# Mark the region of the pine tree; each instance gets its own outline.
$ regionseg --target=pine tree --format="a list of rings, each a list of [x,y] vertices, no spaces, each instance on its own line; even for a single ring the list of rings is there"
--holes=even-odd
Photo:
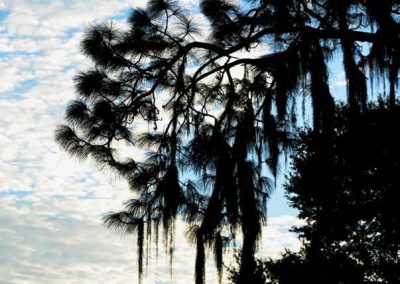
[[[214,251],[218,270],[221,275],[224,249],[240,232],[243,237],[241,281],[251,279],[255,263],[254,256],[266,216],[266,202],[278,171],[279,154],[289,150],[292,142],[291,132],[295,125],[298,113],[296,104],[307,96],[311,100],[314,132],[322,134],[326,153],[330,153],[329,142],[333,132],[334,100],[329,87],[329,64],[334,53],[342,54],[347,83],[350,116],[355,119],[363,112],[368,100],[367,69],[371,81],[388,81],[390,102],[394,108],[399,68],[399,2],[394,0],[345,1],[341,0],[276,0],[245,1],[241,6],[227,0],[200,0],[201,13],[208,19],[211,35],[202,38],[195,20],[173,0],[150,0],[146,8],[133,10],[128,20],[128,30],[119,29],[113,24],[99,24],[87,28],[82,44],[82,51],[93,61],[93,68],[77,75],[75,79],[78,98],[69,104],[66,111],[66,124],[57,128],[56,141],[72,155],[81,158],[92,157],[103,167],[114,170],[126,178],[136,197],[127,202],[125,211],[111,214],[104,219],[108,226],[137,233],[139,276],[142,272],[144,245],[162,229],[165,244],[168,248],[173,242],[175,219],[181,216],[188,222],[191,238],[196,244],[196,284],[204,283],[205,248],[210,247]],[[122,157],[117,146],[124,142],[133,148],[151,149],[144,162],[131,157]],[[153,127],[142,134],[134,129],[144,121]],[[253,51],[260,46],[268,47],[262,55],[255,56]],[[363,49],[369,44],[367,55]]]

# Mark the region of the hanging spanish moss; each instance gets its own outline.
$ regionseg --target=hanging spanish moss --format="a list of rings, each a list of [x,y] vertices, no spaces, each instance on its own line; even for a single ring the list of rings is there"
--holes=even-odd
[[[215,238],[213,248],[214,246],[214,252],[215,264],[217,269],[218,275],[218,283],[220,284],[222,283],[223,263],[223,251],[224,243],[221,233],[217,233]]]
[[[366,81],[387,83],[392,106],[397,99],[400,59],[399,2],[391,0],[351,1],[326,0],[246,1],[243,5],[225,0],[200,0],[201,13],[209,20],[211,33],[206,39],[193,17],[174,0],[150,0],[146,8],[133,10],[124,29],[112,24],[98,24],[86,28],[81,50],[93,63],[91,68],[75,76],[77,99],[69,104],[66,111],[66,124],[57,128],[56,141],[70,154],[81,159],[92,158],[104,169],[109,169],[119,174],[128,181],[133,198],[126,203],[123,211],[107,215],[104,220],[108,227],[137,235],[139,281],[142,277],[143,268],[154,256],[158,258],[160,238],[168,256],[172,272],[174,245],[175,223],[181,219],[191,228],[197,228],[193,243],[197,251],[194,263],[196,284],[205,283],[206,247],[213,251],[219,279],[221,283],[224,247],[234,243],[237,233],[243,236],[241,259],[241,282],[252,277],[255,253],[266,218],[266,205],[273,182],[279,175],[280,155],[290,153],[293,142],[293,130],[299,126],[297,106],[303,99],[303,113],[312,115],[313,132],[325,137],[320,141],[329,152],[335,112],[335,99],[330,90],[329,70],[334,54],[341,53],[349,105],[353,113],[362,113],[369,99]],[[266,47],[262,54],[254,53],[255,48]],[[142,151],[146,158],[138,158],[135,151]],[[304,105],[309,96],[311,103],[310,110]],[[121,152],[122,143],[131,148]],[[155,242],[155,253],[150,245]],[[140,126],[148,124],[148,130]]]
[[[138,269],[139,283],[141,283],[141,280],[143,272],[143,265],[144,245],[144,224],[143,220],[138,220],[137,237],[138,258]]]
[[[198,284],[203,284],[205,280],[205,250],[204,239],[201,230],[196,231],[196,250],[195,271],[195,283]]]

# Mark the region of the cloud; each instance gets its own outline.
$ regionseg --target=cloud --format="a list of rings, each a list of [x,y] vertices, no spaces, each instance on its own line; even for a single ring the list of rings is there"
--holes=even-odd
[[[28,194],[24,196],[11,195],[6,198],[0,198],[0,206],[2,210],[0,217],[0,248],[2,252],[0,259],[0,275],[10,283],[131,283],[136,281],[136,270],[135,241],[133,236],[120,236],[115,232],[107,230],[100,222],[100,217],[106,208],[117,207],[117,202],[110,203],[110,199],[104,199],[54,198],[32,196]],[[155,258],[154,246],[147,273],[144,277],[143,283],[189,283],[193,282],[194,250],[185,240],[185,228],[182,223],[178,223],[174,267],[171,281],[168,265],[168,261],[160,244],[159,258]],[[275,255],[285,247],[297,249],[295,236],[287,232],[288,228],[296,223],[296,219],[290,216],[270,218],[269,231],[265,235],[264,243],[268,245],[263,248],[259,256]],[[208,256],[207,275],[208,283],[216,283],[216,275],[212,255]],[[233,254],[228,254],[230,260]]]
[[[120,239],[104,228],[99,223],[99,211],[102,206],[106,207],[106,202],[99,200],[88,200],[64,199],[58,200],[32,198],[28,197],[24,198],[17,197],[13,199],[0,199],[2,211],[0,219],[1,226],[0,248],[2,252],[0,259],[0,271],[1,279],[7,283],[128,283],[133,277],[134,266],[133,253],[126,253],[133,250],[132,243],[128,238]]]
[[[102,174],[92,162],[80,163],[69,158],[54,142],[54,132],[56,125],[62,123],[65,104],[74,97],[73,76],[89,62],[81,55],[79,45],[83,28],[93,21],[109,20],[113,16],[126,12],[132,1],[13,1],[0,1],[1,16],[0,43],[0,152],[0,206],[2,213],[0,219],[0,283],[126,283],[133,278],[134,264],[132,251],[132,241],[119,238],[100,224],[101,214],[119,206],[128,196],[125,183],[114,176]],[[122,261],[125,271],[119,268]],[[143,1],[135,1],[142,6]],[[107,266],[108,261],[114,264]],[[83,282],[78,279],[88,279]]]
[[[117,16],[133,6],[138,7],[144,7],[145,1],[133,1],[119,0],[99,1],[93,0],[81,1],[77,0],[63,1],[46,1],[6,0],[3,5],[11,12],[7,18],[7,27],[9,32],[13,35],[23,37],[33,37],[37,38],[62,36],[72,29],[79,28],[86,25],[90,22],[96,21],[100,21]]]

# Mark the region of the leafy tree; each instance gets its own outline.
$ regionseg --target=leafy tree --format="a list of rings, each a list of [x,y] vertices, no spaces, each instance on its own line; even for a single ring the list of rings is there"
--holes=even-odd
[[[323,258],[316,262],[308,255],[304,247],[300,252],[285,251],[281,258],[275,259],[271,258],[265,259],[257,259],[252,283],[257,284],[280,284],[303,283],[326,283],[330,284],[345,283],[367,283],[363,281],[363,272],[361,266],[354,260],[348,257],[348,255],[338,253],[332,254],[326,253]],[[230,267],[228,271],[230,283],[239,283],[239,271],[234,267]]]
[[[335,134],[332,140],[334,150],[333,158],[328,162],[319,150],[319,138],[308,131],[301,134],[301,141],[293,161],[294,170],[290,176],[287,189],[292,205],[300,211],[299,217],[305,219],[308,224],[296,230],[309,242],[306,246],[306,257],[315,263],[329,255],[333,257],[343,256],[347,263],[353,262],[353,266],[358,266],[363,278],[386,283],[396,283],[400,281],[400,211],[396,201],[399,197],[400,180],[398,174],[400,170],[400,156],[398,128],[395,122],[400,121],[400,110],[398,106],[390,109],[381,101],[378,106],[372,105],[358,120],[350,122],[347,108],[339,108],[335,126]],[[322,173],[321,168],[330,167],[330,174]],[[349,267],[343,264],[344,269]]]
[[[367,111],[356,121],[349,121],[349,109],[343,106],[338,109],[333,140],[333,155],[329,161],[320,150],[320,137],[311,130],[301,130],[293,159],[292,170],[286,188],[292,206],[299,210],[299,217],[305,220],[306,224],[295,229],[303,240],[304,245],[300,253],[286,252],[279,260],[258,261],[259,283],[384,283],[398,283],[400,279],[400,211],[398,205],[400,182],[400,139],[398,133],[398,126],[392,122],[400,121],[400,106],[390,109],[387,104],[381,102],[377,105],[370,105]],[[237,271],[233,270],[231,274],[232,283],[237,283]],[[329,174],[324,171],[325,167],[330,169]]]
[[[106,225],[138,234],[139,278],[142,272],[143,245],[162,228],[166,247],[171,246],[173,237],[174,222],[178,216],[183,216],[190,226],[190,237],[196,244],[196,283],[204,283],[205,248],[210,247],[214,251],[218,270],[221,276],[223,248],[240,232],[243,236],[240,281],[249,281],[255,266],[254,254],[266,216],[266,202],[271,187],[269,180],[277,175],[279,154],[288,149],[291,143],[290,133],[298,113],[296,105],[301,95],[310,97],[312,107],[314,131],[324,133],[324,145],[328,145],[333,130],[334,100],[329,89],[328,68],[331,56],[341,52],[347,81],[348,99],[352,117],[357,117],[365,109],[367,98],[366,70],[369,69],[370,79],[388,81],[390,99],[394,106],[399,66],[399,2],[394,0],[347,1],[329,0],[280,0],[246,1],[240,6],[226,0],[200,0],[201,13],[208,19],[211,34],[206,37],[198,36],[199,30],[189,12],[182,10],[177,2],[169,0],[150,0],[146,9],[133,9],[126,30],[119,29],[113,24],[102,24],[89,27],[82,42],[82,50],[93,62],[93,68],[75,76],[78,99],[69,104],[66,113],[66,124],[58,128],[55,140],[72,155],[82,158],[91,156],[101,165],[116,171],[128,180],[130,187],[136,194],[135,198],[127,202],[125,211],[109,215],[105,219]],[[123,142],[132,148],[150,149],[146,161],[140,161],[131,156],[125,157],[119,147]],[[134,129],[144,121],[154,127],[143,134]],[[263,54],[257,56],[252,52],[261,46],[267,46]]]

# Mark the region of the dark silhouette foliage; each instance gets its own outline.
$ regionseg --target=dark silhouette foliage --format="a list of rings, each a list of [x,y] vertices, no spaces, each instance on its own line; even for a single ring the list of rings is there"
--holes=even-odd
[[[389,108],[387,104],[380,102],[378,106],[373,105],[356,120],[349,120],[349,109],[344,107],[338,109],[333,140],[332,160],[327,167],[319,145],[319,139],[309,131],[301,134],[298,150],[293,162],[294,171],[291,175],[287,187],[287,191],[292,205],[300,211],[299,217],[308,221],[306,225],[295,230],[310,243],[306,247],[306,257],[317,263],[330,255],[335,258],[344,256],[344,261],[340,262],[344,269],[356,268],[363,279],[388,283],[396,283],[400,281],[400,210],[396,202],[400,196],[400,147],[400,139],[398,134],[400,117],[400,107]],[[346,283],[355,283],[347,279]],[[331,270],[336,265],[331,265]]]
[[[298,253],[287,251],[278,259],[256,259],[256,267],[251,277],[251,283],[258,284],[281,284],[304,283],[326,283],[330,284],[347,283],[372,283],[363,280],[363,272],[359,264],[350,258],[345,254],[336,253],[332,255],[327,253],[324,258],[316,262],[303,250]],[[239,271],[233,267],[228,268],[230,283],[240,283]]]
[[[329,161],[323,156],[327,154],[321,150],[320,135],[309,129],[300,131],[293,158],[292,169],[286,187],[287,193],[293,207],[299,209],[299,218],[305,220],[306,224],[295,229],[305,244],[299,253],[287,251],[279,260],[258,261],[257,271],[260,276],[257,283],[400,283],[400,209],[396,202],[400,196],[400,138],[398,134],[400,117],[400,107],[389,108],[389,103],[380,101],[377,105],[368,105],[364,113],[356,120],[349,120],[349,107],[338,106],[334,129],[332,152]],[[233,269],[231,275],[232,283],[240,283],[237,279],[238,271]]]
[[[200,35],[201,30],[191,15],[172,0],[150,0],[146,8],[133,10],[126,29],[117,28],[114,24],[98,24],[87,28],[82,43],[82,50],[93,62],[93,67],[75,76],[77,100],[69,104],[66,113],[66,124],[57,128],[56,141],[72,155],[81,158],[93,157],[102,167],[112,169],[125,178],[135,194],[134,199],[127,201],[125,211],[105,216],[107,226],[138,234],[139,275],[142,270],[144,246],[162,230],[167,251],[172,254],[175,219],[180,216],[186,220],[197,248],[196,271],[196,283],[204,283],[205,248],[214,250],[218,271],[222,272],[223,248],[233,241],[239,232],[243,237],[241,280],[248,279],[255,267],[254,255],[266,216],[266,203],[271,189],[270,180],[278,175],[279,154],[289,150],[292,142],[291,134],[299,112],[297,106],[302,97],[311,99],[314,132],[322,134],[321,142],[328,152],[333,129],[334,99],[329,88],[329,68],[333,55],[341,54],[346,75],[350,116],[356,119],[364,110],[368,100],[367,73],[371,82],[384,82],[388,85],[391,104],[394,108],[399,68],[399,2],[395,0],[348,1],[330,0],[272,0],[244,1],[240,6],[228,0],[200,0],[201,11],[208,21],[212,33]],[[119,150],[121,143],[135,149],[149,150],[146,161],[140,160]],[[253,51],[262,46],[268,46],[261,55],[255,55]],[[144,122],[148,124],[148,131],[138,128]]]

